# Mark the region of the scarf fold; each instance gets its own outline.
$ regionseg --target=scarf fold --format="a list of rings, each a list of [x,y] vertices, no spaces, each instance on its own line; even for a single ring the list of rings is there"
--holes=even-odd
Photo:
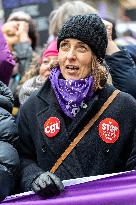
[[[93,78],[94,77],[90,76],[84,79],[76,80],[66,80],[62,78],[60,78],[61,76],[61,72],[59,68],[52,69],[52,70],[49,78],[54,91],[60,106],[63,111],[68,117],[72,118],[76,116],[76,115],[80,110],[82,107],[83,109],[87,108],[87,103],[86,105],[85,101],[92,97],[93,93]]]

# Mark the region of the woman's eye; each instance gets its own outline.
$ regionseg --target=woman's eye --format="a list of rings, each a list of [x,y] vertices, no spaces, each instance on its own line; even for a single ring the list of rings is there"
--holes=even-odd
[[[80,52],[86,52],[87,50],[87,48],[83,46],[81,46],[76,49]]]
[[[61,49],[65,49],[64,50],[69,48],[69,47],[68,43],[61,43],[60,46]]]
[[[47,65],[49,62],[48,60],[44,61],[43,60],[43,64]]]

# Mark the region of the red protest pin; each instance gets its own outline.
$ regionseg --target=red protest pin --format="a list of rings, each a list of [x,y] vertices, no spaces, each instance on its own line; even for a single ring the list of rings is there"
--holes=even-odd
[[[50,138],[54,137],[55,136],[59,133],[60,129],[60,120],[56,117],[50,117],[44,124],[44,133]]]
[[[114,143],[118,140],[120,132],[118,123],[113,119],[109,118],[106,118],[100,122],[99,127],[99,134],[103,141],[107,143]]]

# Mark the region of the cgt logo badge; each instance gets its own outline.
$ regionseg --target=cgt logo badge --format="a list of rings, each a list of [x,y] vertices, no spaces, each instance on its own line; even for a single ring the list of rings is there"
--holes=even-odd
[[[117,122],[113,119],[109,118],[105,118],[107,119],[102,120],[99,125],[99,134],[103,141],[107,143],[114,143],[118,140],[120,132],[120,131],[119,127],[118,122]]]
[[[54,137],[55,136],[59,133],[60,129],[60,120],[56,117],[50,117],[44,124],[44,133],[50,138]]]

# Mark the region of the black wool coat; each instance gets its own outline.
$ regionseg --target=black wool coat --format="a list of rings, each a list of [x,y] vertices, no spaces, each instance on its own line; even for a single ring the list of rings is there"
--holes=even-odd
[[[21,182],[22,190],[26,191],[30,190],[31,184],[34,178],[38,176],[41,173],[50,170],[56,161],[65,150],[71,142],[83,128],[92,117],[96,114],[103,104],[115,89],[114,87],[107,85],[101,90],[96,93],[90,101],[87,108],[79,112],[74,119],[71,119],[64,114],[59,105],[49,80],[48,79],[39,92],[32,95],[22,107],[20,111],[19,124],[19,151],[21,162]],[[86,133],[84,137],[55,173],[61,180],[80,177],[110,173],[119,172],[127,170],[131,170],[136,168],[136,100],[128,94],[121,92],[114,100],[111,104],[95,123],[91,129]],[[55,137],[49,138],[44,131],[44,123],[51,117],[57,117],[60,121],[60,131]],[[113,143],[108,143],[106,136],[108,137],[110,133],[113,137],[111,141]],[[111,134],[109,131],[110,127]]]
[[[136,99],[136,88],[135,90],[136,84],[136,64],[132,59],[128,51],[125,49],[126,50],[121,50],[112,54],[113,55],[107,55],[105,59],[107,64],[108,65],[110,69],[109,70],[112,77],[112,82],[114,86],[124,92],[126,92],[130,94]]]

